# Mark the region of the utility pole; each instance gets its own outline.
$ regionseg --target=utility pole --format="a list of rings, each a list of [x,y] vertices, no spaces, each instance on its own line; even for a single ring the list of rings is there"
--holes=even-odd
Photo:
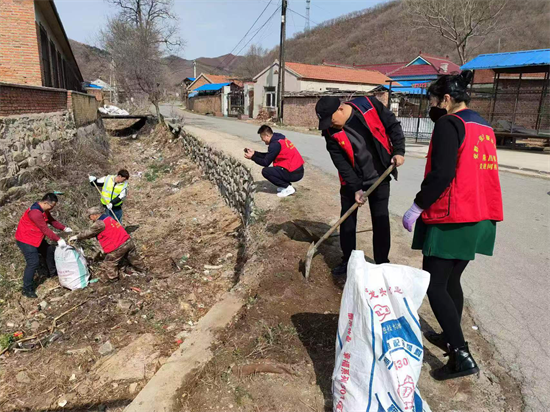
[[[196,60],[193,60],[193,76],[195,79],[197,75],[196,72]]]
[[[277,116],[278,120],[282,125],[283,119],[283,111],[285,79],[285,57],[284,52],[286,33],[286,15],[288,0],[282,0],[281,17],[281,24],[280,45],[279,68],[278,84],[277,95],[277,103],[278,111]]]
[[[310,12],[311,0],[306,0],[306,20],[305,31],[309,31],[310,29]]]

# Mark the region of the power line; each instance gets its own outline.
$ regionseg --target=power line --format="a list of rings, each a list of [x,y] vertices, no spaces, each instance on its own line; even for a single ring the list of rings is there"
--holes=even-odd
[[[232,60],[228,63],[231,64],[241,52],[245,48],[249,45],[252,40],[258,35],[261,30],[265,28],[267,23],[272,19],[279,10],[282,7],[278,6],[272,14],[256,32],[249,40],[239,51],[236,56],[234,56],[233,60]]]
[[[269,0],[268,4],[266,6],[262,11],[260,14],[249,29],[245,34],[239,41],[233,49],[229,54],[232,54],[237,48],[240,44],[248,35],[253,28],[271,4],[273,0]],[[220,64],[221,67],[217,67],[223,70],[223,65],[227,62],[223,61]]]
[[[305,19],[306,19],[307,22],[308,20],[309,19],[305,16],[289,8],[288,9],[288,10],[297,15]],[[312,20],[310,21],[316,25],[320,24]]]

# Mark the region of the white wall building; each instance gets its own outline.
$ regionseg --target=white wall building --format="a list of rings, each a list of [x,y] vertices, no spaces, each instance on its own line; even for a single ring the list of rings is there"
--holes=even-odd
[[[390,79],[378,71],[320,65],[311,65],[299,63],[287,62],[285,66],[285,93],[309,91],[313,92],[336,91],[340,90],[345,91],[368,92],[380,85],[387,85]],[[279,64],[277,60],[254,77],[254,103],[253,116],[257,117],[258,113],[264,108],[271,112],[276,112],[277,104],[276,100],[279,74]]]

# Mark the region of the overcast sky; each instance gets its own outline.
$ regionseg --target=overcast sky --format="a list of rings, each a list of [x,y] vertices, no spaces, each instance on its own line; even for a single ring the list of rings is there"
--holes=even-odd
[[[270,0],[235,0],[231,1],[215,0],[175,0],[174,12],[179,16],[180,35],[186,42],[186,46],[179,56],[190,59],[201,57],[216,57],[231,52],[266,6]],[[98,34],[107,19],[116,11],[104,0],[54,0],[69,38],[85,43],[98,46]],[[233,53],[244,54],[248,47],[242,48],[255,33],[256,35],[249,44],[259,44],[270,49],[279,42],[280,20],[280,11],[272,18],[268,20],[280,4],[282,0],[272,0],[270,5],[245,40]],[[319,23],[351,12],[368,8],[385,0],[311,0],[310,22],[312,27]],[[288,0],[287,37],[291,37],[295,33],[303,30],[305,24],[306,0]]]

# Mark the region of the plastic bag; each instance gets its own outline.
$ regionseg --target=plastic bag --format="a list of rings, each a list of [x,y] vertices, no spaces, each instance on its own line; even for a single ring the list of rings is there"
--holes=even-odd
[[[88,285],[90,276],[88,271],[86,259],[84,258],[82,249],[78,250],[71,246],[64,247],[56,247],[55,254],[55,262],[59,281],[62,286],[72,290],[84,288]]]
[[[341,303],[336,343],[336,357],[333,375],[333,411],[338,412],[429,412],[430,408],[421,398],[417,388],[417,384],[421,371],[423,356],[422,336],[417,312],[426,293],[430,276],[428,272],[410,267],[390,264],[374,265],[366,262],[362,251],[353,251],[348,266],[347,279]]]

